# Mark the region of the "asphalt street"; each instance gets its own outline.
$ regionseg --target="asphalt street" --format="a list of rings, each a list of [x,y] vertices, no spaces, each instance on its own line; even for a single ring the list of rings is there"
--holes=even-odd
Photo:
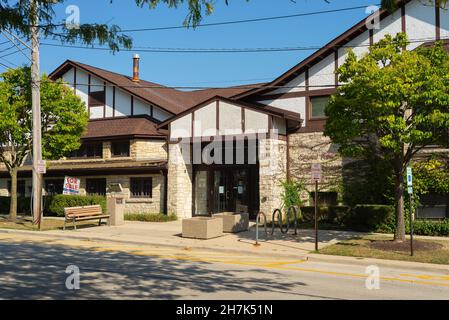
[[[372,267],[369,271],[363,266],[310,262],[300,260],[242,256],[231,254],[204,252],[158,247],[144,247],[86,241],[60,240],[32,241],[11,236],[1,236],[0,241],[0,299],[250,299],[389,299],[449,299],[449,271],[435,273]],[[79,268],[79,289],[75,289],[76,278],[72,272]]]

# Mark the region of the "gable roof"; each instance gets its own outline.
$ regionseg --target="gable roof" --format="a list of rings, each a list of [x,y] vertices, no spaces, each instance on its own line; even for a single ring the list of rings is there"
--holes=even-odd
[[[221,101],[241,107],[250,109],[259,112],[294,121],[301,123],[301,115],[298,113],[274,107],[256,103],[249,103],[241,101],[238,101],[217,95],[196,105],[169,119],[156,126],[160,129],[167,128],[167,125],[174,121],[207,105],[213,102],[217,101]]]
[[[301,74],[307,69],[321,61],[325,58],[334,53],[336,49],[343,46],[368,30],[366,23],[366,18],[364,18],[348,30],[325,45],[320,49],[271,82],[254,89],[245,91],[234,96],[231,98],[240,99],[256,94],[261,94],[278,88],[286,84]],[[379,11],[381,21],[393,13],[383,9]],[[400,8],[413,0],[399,0],[398,4],[399,9]]]
[[[201,102],[217,95],[228,97],[240,94],[248,90],[248,86],[253,86],[255,85],[238,86],[226,88],[214,88],[202,90],[190,91],[182,91],[171,88],[155,83],[143,80],[136,82],[132,81],[131,77],[71,60],[67,60],[49,75],[50,79],[55,80],[62,77],[64,73],[75,67],[83,70],[100,78],[104,81],[116,86],[132,95],[137,97],[148,103],[156,106],[174,115],[178,114],[183,111],[192,107]]]

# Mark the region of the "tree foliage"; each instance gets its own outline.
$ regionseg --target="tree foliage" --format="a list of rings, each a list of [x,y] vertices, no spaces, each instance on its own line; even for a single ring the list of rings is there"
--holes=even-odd
[[[347,60],[337,71],[340,81],[344,83],[332,97],[326,112],[328,119],[325,130],[325,135],[330,136],[333,142],[339,144],[339,151],[342,155],[350,157],[361,157],[374,154],[382,159],[390,162],[394,170],[396,183],[395,196],[397,214],[399,238],[403,238],[404,233],[403,218],[403,202],[402,187],[405,168],[410,161],[420,150],[429,145],[449,145],[449,56],[440,43],[430,47],[424,47],[411,51],[404,50],[408,44],[406,34],[399,33],[394,37],[389,35],[371,47],[368,54],[360,58],[350,51]]]
[[[16,179],[17,169],[23,165],[32,148],[31,77],[30,68],[24,67],[7,71],[1,75],[0,90],[0,161],[5,165],[11,176],[12,180]],[[60,82],[52,82],[44,75],[41,79],[42,133],[43,155],[44,159],[58,159],[79,148],[80,144],[80,137],[87,126],[88,116],[85,104],[67,87]],[[10,191],[14,193],[15,189]]]

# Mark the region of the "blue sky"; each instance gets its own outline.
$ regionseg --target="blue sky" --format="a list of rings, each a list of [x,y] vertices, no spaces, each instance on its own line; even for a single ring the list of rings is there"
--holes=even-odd
[[[358,10],[271,21],[190,29],[155,31],[129,34],[133,38],[135,46],[146,47],[189,48],[243,48],[316,46],[323,45],[366,16],[364,8]],[[175,53],[143,53],[136,51],[141,57],[141,78],[170,86],[224,86],[268,81],[278,76],[314,52],[304,51],[257,53],[209,53],[205,54]],[[75,4],[80,8],[81,23],[94,22],[116,24],[125,29],[181,25],[187,13],[186,8],[169,9],[163,5],[154,10],[136,7],[133,0],[114,0],[111,5],[108,0],[73,0],[56,9],[59,20],[64,18],[66,5]],[[205,18],[203,22],[208,23],[293,14],[358,6],[367,6],[381,1],[370,0],[330,0],[330,5],[323,0],[238,0],[230,0],[229,6],[224,6],[224,0],[216,0],[216,9],[214,14]],[[117,72],[131,75],[133,52],[121,52],[114,54],[103,51],[42,46],[41,55],[41,67],[43,72],[49,73],[68,58]],[[24,59],[19,53],[5,58],[16,64],[26,63]],[[41,40],[48,43],[53,41]]]

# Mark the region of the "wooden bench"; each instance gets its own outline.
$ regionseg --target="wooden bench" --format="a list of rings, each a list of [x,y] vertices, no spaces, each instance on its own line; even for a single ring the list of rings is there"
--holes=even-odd
[[[66,222],[73,222],[74,230],[76,230],[76,222],[81,221],[95,220],[99,220],[99,225],[101,225],[102,219],[108,219],[108,225],[110,216],[111,215],[103,214],[102,209],[100,205],[94,205],[90,206],[65,208],[65,218],[63,230],[66,230]]]

